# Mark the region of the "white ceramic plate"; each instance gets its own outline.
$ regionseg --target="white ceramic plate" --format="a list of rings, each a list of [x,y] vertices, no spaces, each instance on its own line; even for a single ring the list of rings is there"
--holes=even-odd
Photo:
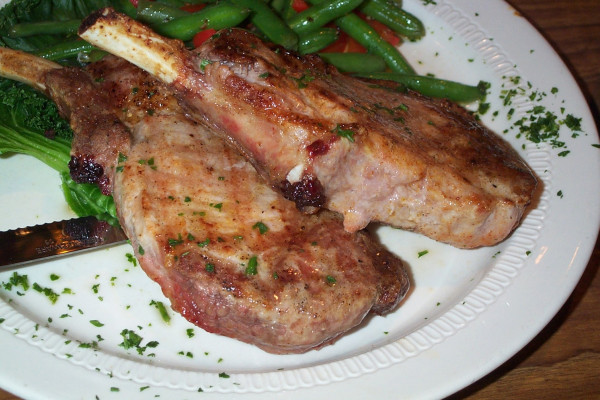
[[[405,7],[422,18],[429,30],[423,41],[403,45],[403,51],[420,72],[474,84],[483,79],[492,83],[491,108],[482,120],[511,141],[540,177],[543,187],[540,198],[516,232],[505,242],[493,248],[465,251],[436,243],[418,235],[385,228],[376,229],[383,242],[407,262],[414,278],[414,289],[402,307],[387,317],[372,317],[334,345],[302,355],[274,356],[240,342],[203,332],[172,312],[169,325],[163,321],[151,300],[167,303],[158,287],[125,257],[132,250],[125,245],[0,274],[0,282],[8,282],[14,271],[60,295],[55,305],[35,289],[0,289],[0,386],[27,399],[115,398],[201,398],[286,399],[439,398],[465,387],[507,360],[540,331],[565,302],[581,276],[593,248],[600,223],[600,150],[592,145],[599,142],[589,110],[571,75],[544,39],[503,1],[438,0],[436,4],[405,0]],[[57,174],[30,157],[14,156],[0,158],[0,230],[71,217],[62,199]],[[570,113],[581,119],[582,131],[576,139],[565,126],[560,133],[570,153],[564,158],[547,143],[537,145],[517,136],[513,124],[536,106],[544,106],[561,120]],[[124,330],[132,331],[143,338],[140,347],[157,340],[159,346],[137,350],[122,347]],[[506,90],[517,90],[510,105],[502,105]],[[515,109],[511,119],[506,118],[511,108]]]

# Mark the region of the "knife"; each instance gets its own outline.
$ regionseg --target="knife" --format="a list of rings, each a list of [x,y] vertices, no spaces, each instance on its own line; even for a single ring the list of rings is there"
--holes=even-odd
[[[90,216],[71,219],[0,232],[0,271],[42,260],[47,261],[68,254],[77,253],[125,242],[127,238],[120,227],[116,227]]]

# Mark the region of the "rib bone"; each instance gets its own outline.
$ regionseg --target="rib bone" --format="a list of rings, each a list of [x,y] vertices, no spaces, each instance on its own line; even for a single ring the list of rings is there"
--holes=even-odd
[[[8,48],[0,47],[0,76],[25,83],[45,93],[46,89],[45,77],[48,72],[53,69],[58,69],[62,67],[59,64],[37,57],[25,52],[13,50]]]

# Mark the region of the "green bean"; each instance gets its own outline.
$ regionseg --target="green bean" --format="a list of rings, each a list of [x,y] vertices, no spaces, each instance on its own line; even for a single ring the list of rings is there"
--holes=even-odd
[[[8,32],[8,36],[18,38],[32,36],[41,34],[45,35],[52,34],[60,34],[64,35],[69,34],[76,34],[79,26],[81,24],[81,20],[66,20],[64,21],[50,21],[36,22],[16,24],[11,27]]]
[[[287,4],[285,3],[290,3],[290,0],[272,0],[270,3],[270,7],[279,14],[281,15]]]
[[[481,80],[477,86],[472,86],[452,81],[425,76],[380,72],[374,73],[362,74],[355,74],[355,76],[364,78],[393,81],[401,84],[410,89],[430,97],[444,98],[457,102],[466,103],[478,100],[482,100],[486,94],[486,83]]]
[[[395,72],[414,74],[414,70],[398,50],[392,45],[386,41],[366,22],[354,13],[350,13],[335,20],[336,24],[351,37],[363,46],[371,53],[379,56],[383,58],[390,69]],[[321,4],[326,0],[307,0],[311,4]]]
[[[137,15],[136,19],[147,24],[151,25],[168,22],[176,18],[183,17],[191,14],[177,7],[174,7],[164,3],[156,1],[144,0],[138,0]]]
[[[338,37],[338,33],[337,29],[333,28],[321,28],[321,29],[299,36],[298,52],[303,55],[317,52],[323,49],[333,43]]]
[[[105,57],[108,53],[108,52],[102,50],[96,49],[98,50],[94,49],[88,52],[81,52],[77,54],[77,58],[78,62],[85,64],[95,62],[100,60]]]
[[[81,52],[87,52],[98,49],[97,48],[84,40],[76,39],[73,40],[61,42],[55,45],[33,53],[39,57],[41,57],[55,61],[69,58],[77,56]]]
[[[177,8],[179,8],[187,4],[186,3],[186,2],[182,0],[161,0],[161,3],[165,4],[165,5]]]
[[[287,21],[289,26],[299,35],[313,31],[338,18],[352,11],[361,4],[364,0],[326,0],[316,4],[297,14]]]
[[[134,7],[130,0],[112,0],[111,2],[116,11],[120,12],[125,14],[131,18],[136,18],[137,12],[136,7]]]
[[[356,53],[319,53],[320,56],[327,62],[333,65],[342,72],[364,74],[384,71],[386,68],[386,63],[382,58],[374,54]]]
[[[417,40],[424,36],[425,30],[423,23],[415,16],[403,10],[397,6],[394,0],[366,0],[359,8],[364,14],[382,23],[399,34],[411,40]]]
[[[230,0],[235,4],[242,7],[249,8],[253,12],[251,16],[251,22],[272,42],[280,45],[287,49],[297,49],[298,41],[298,37],[284,21],[262,0]]]
[[[198,12],[174,19],[164,24],[159,24],[152,27],[160,34],[170,37],[179,39],[184,41],[191,40],[198,31],[206,29],[213,29],[217,30],[232,27],[240,24],[250,13],[249,9],[224,1],[219,3],[205,8]]]
[[[336,20],[336,24],[350,36],[366,48],[369,52],[377,55],[383,58],[390,69],[395,72],[408,74],[406,73],[415,74],[414,70],[398,50],[392,45],[386,41],[367,23],[355,14],[349,14]]]
[[[295,16],[297,13],[292,6],[293,0],[287,0],[285,4],[283,9],[280,14],[285,21],[287,21]]]

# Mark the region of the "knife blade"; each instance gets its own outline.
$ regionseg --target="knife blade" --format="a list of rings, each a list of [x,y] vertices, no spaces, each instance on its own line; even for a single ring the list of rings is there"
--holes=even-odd
[[[90,217],[82,217],[0,232],[0,271],[11,268],[28,264],[37,261],[47,261],[65,255],[108,246],[125,242],[127,238],[121,228],[112,226],[105,221],[101,221],[92,216]]]

